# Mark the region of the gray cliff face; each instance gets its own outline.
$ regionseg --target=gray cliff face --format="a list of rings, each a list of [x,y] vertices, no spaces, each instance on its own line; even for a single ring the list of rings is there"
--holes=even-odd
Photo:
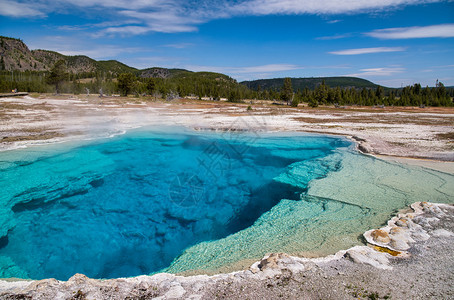
[[[38,281],[0,281],[0,299],[275,299],[279,298],[294,299],[356,299],[360,298],[379,299],[437,299],[454,297],[454,288],[451,284],[454,264],[451,256],[454,250],[454,205],[423,203],[412,204],[413,212],[399,215],[390,220],[387,226],[381,229],[368,231],[365,236],[370,246],[357,246],[325,258],[310,259],[294,257],[281,253],[276,253],[265,256],[262,260],[253,264],[248,270],[211,276],[203,275],[186,277],[163,273],[150,276],[104,280],[91,279],[81,274],[76,274],[66,282],[49,279]]]

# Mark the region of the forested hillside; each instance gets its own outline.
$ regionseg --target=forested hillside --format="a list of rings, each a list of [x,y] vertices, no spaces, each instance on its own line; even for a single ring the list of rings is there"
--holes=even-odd
[[[367,88],[372,89],[377,88],[377,85],[367,80],[359,78],[353,77],[319,77],[317,78],[291,78],[292,86],[295,92],[307,88],[313,90],[324,82],[329,87],[333,88],[338,87],[342,89],[349,88]],[[273,79],[265,79],[250,81],[244,81],[240,83],[244,85],[251,89],[256,90],[280,90],[284,83],[284,78],[275,78]]]

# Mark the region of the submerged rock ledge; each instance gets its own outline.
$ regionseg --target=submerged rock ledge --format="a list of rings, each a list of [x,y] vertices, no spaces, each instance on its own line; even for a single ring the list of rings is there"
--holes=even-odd
[[[453,277],[454,263],[451,256],[454,251],[454,205],[417,202],[411,205],[412,211],[399,214],[391,219],[384,228],[367,231],[364,236],[368,244],[340,251],[328,257],[311,259],[291,256],[283,253],[272,253],[255,263],[247,270],[211,276],[203,275],[185,277],[164,273],[148,276],[102,280],[91,279],[81,274],[76,274],[66,282],[53,279],[29,281],[0,280],[0,299],[7,299],[212,299],[216,298],[241,299],[268,299],[277,297],[315,299],[351,299],[361,297],[378,299],[382,297],[422,299],[431,298],[450,298],[454,296]]]

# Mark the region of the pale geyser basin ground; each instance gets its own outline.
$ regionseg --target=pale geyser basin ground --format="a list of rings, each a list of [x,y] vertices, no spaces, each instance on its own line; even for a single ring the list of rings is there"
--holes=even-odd
[[[1,191],[0,276],[39,279],[53,277],[64,280],[76,273],[82,273],[95,278],[127,277],[161,271],[180,273],[213,273],[241,268],[271,252],[284,252],[309,256],[322,256],[360,244],[359,236],[366,230],[380,226],[399,210],[416,201],[452,202],[454,198],[454,176],[424,168],[405,166],[358,154],[346,138],[296,133],[231,132],[193,132],[179,128],[136,130],[121,136],[80,145],[68,144],[40,146],[0,153]]]

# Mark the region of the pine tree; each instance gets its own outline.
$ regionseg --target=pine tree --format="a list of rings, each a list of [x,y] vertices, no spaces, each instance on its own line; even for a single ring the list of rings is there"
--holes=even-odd
[[[47,76],[46,81],[48,84],[55,85],[56,93],[59,94],[61,90],[61,87],[64,81],[68,80],[68,75],[65,61],[64,60],[60,60],[55,63],[55,64],[50,71],[49,75]]]
[[[384,97],[384,90],[382,86],[378,86],[376,90],[375,96],[377,97],[377,100],[379,104],[380,104]]]
[[[152,95],[156,88],[156,84],[154,78],[151,77],[147,79],[146,84],[146,88],[150,96],[151,95]],[[181,92],[180,94],[182,94]]]
[[[135,75],[134,75],[130,73],[120,73],[118,77],[118,88],[122,96],[127,96],[131,91],[133,87],[134,83],[136,79]]]
[[[281,90],[280,98],[282,101],[286,101],[287,105],[289,105],[289,101],[292,100],[293,94],[293,90],[292,85],[291,78],[288,77],[284,79],[284,84],[282,89]]]
[[[316,88],[315,93],[315,101],[319,104],[325,104],[328,98],[328,89],[329,89],[326,85],[324,79],[321,84]]]

